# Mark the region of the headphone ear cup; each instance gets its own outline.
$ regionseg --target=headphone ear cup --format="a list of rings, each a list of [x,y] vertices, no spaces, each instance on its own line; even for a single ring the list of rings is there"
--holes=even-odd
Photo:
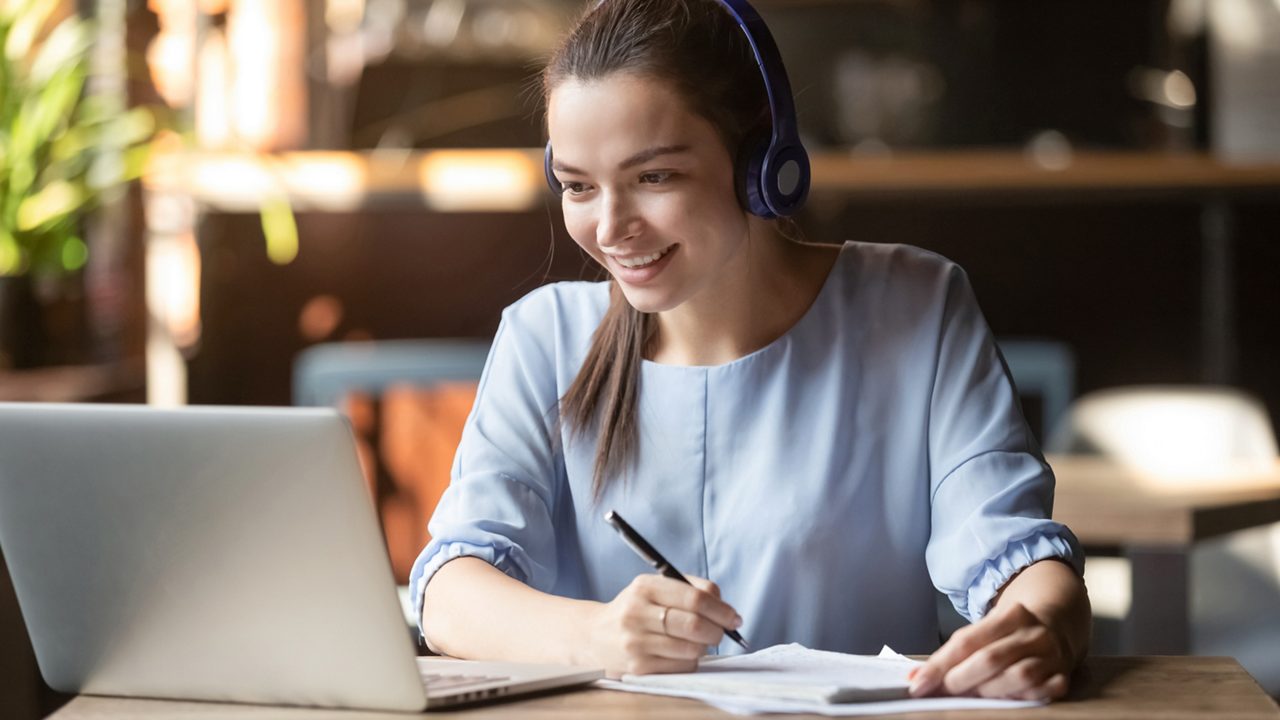
[[[764,160],[768,149],[769,131],[758,131],[748,135],[740,147],[735,163],[735,190],[740,206],[747,212],[767,219],[775,216],[766,203],[762,193],[761,176]]]
[[[544,174],[549,187],[555,196],[561,196],[563,193],[563,187],[556,177],[552,167],[553,163],[553,155],[551,143],[548,140],[544,152]]]

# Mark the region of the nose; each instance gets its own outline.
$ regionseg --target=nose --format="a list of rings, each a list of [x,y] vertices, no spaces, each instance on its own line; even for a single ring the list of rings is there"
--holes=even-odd
[[[604,192],[600,206],[600,215],[597,220],[596,233],[597,244],[602,247],[613,247],[623,243],[638,234],[640,224],[638,214],[623,192]]]

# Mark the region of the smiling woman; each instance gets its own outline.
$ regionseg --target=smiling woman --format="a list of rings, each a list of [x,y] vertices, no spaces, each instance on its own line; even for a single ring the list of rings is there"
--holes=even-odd
[[[615,295],[577,380],[564,397],[563,415],[580,431],[603,415],[595,472],[595,492],[634,457],[635,370],[641,358],[679,365],[715,365],[766,346],[792,326],[812,301],[835,259],[831,249],[786,242],[767,208],[750,213],[759,168],[751,169],[764,144],[800,146],[794,137],[769,138],[776,128],[794,128],[786,77],[766,28],[756,41],[741,30],[730,13],[756,15],[748,6],[727,12],[713,5],[620,3],[579,24],[544,72],[549,134],[549,182],[563,191],[566,228],[577,243],[613,275]],[[769,91],[786,94],[785,121],[773,123]],[[763,49],[771,74],[762,75],[756,64],[756,49]],[[807,180],[791,209],[802,203]],[[703,36],[711,42],[689,42]]]
[[[709,122],[689,111],[666,82],[641,77],[618,76],[590,82],[568,81],[559,86],[550,98],[549,125],[557,152],[554,169],[563,184],[565,224],[572,238],[617,279],[628,303],[639,313],[671,311],[703,293],[712,280],[726,277],[715,271],[740,249],[747,234],[747,221],[734,196],[732,159]]]
[[[792,132],[789,89],[766,28],[743,0],[605,0],[589,9],[552,58],[544,75],[548,134],[545,175],[561,198],[568,233],[611,276],[603,283],[556,283],[534,292],[505,311],[443,496],[411,579],[428,647],[459,657],[564,662],[605,667],[611,674],[689,671],[706,652],[739,652],[725,632],[739,629],[753,647],[795,642],[822,649],[869,653],[887,644],[909,652],[938,651],[914,678],[912,692],[1058,698],[1087,646],[1089,606],[1080,578],[1083,556],[1071,531],[1050,519],[1053,478],[1020,414],[1016,394],[963,271],[945,259],[911,247],[855,243],[822,247],[793,240],[777,220],[800,207],[807,189],[807,159]],[[626,517],[693,585],[651,574],[600,518],[611,507]],[[974,623],[939,650],[935,587]]]

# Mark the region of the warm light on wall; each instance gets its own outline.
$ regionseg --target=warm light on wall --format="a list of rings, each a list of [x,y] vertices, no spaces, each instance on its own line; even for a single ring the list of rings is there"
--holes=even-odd
[[[145,56],[154,86],[165,102],[172,107],[184,107],[190,104],[194,90],[191,63],[194,56],[197,6],[188,0],[148,0],[148,7],[156,14],[159,31],[148,46]]]
[[[327,0],[325,7],[325,22],[330,31],[343,33],[358,31],[365,14],[365,0]]]
[[[536,200],[542,188],[541,171],[526,152],[515,150],[430,151],[421,161],[419,173],[420,184],[424,199],[430,208],[445,211],[513,211],[529,209]]]
[[[276,163],[277,173],[291,193],[299,196],[304,203],[321,205],[331,212],[356,209],[364,199],[368,180],[366,167],[357,157],[349,153],[331,152],[312,152],[304,154],[292,154],[279,157]]]
[[[354,210],[364,201],[369,182],[367,164],[355,154],[310,152],[268,155],[223,153],[185,154],[176,153],[154,158],[148,170],[146,183],[151,186],[185,192],[201,200],[229,210],[256,210],[269,197],[287,197],[291,204],[301,209],[315,208],[330,211]]]
[[[438,211],[484,212],[524,211],[532,208],[547,191],[541,168],[541,152],[535,149],[495,149],[432,151],[410,155],[373,153],[317,152],[266,154],[221,152],[205,153],[183,152],[167,143],[164,151],[152,154],[143,183],[152,192],[184,193],[202,205],[233,212],[256,212],[272,199],[286,200],[295,211],[350,211],[361,207],[372,198],[414,200]]]
[[[195,123],[197,144],[202,147],[227,147],[232,141],[232,127],[229,114],[229,100],[228,53],[225,39],[221,32],[212,32],[202,45],[198,53],[199,71],[199,81],[196,88]]]
[[[262,151],[295,148],[303,144],[306,134],[306,102],[304,42],[303,34],[306,24],[303,4],[298,0],[232,0],[227,17],[227,41],[232,70],[231,99],[232,116],[237,140],[248,148]]]
[[[246,148],[265,152],[299,147],[305,143],[308,130],[305,49],[306,5],[300,0],[149,0],[148,6],[156,13],[160,30],[146,51],[147,64],[158,92],[171,107],[184,108],[194,102],[197,143],[201,148]],[[198,39],[199,13],[209,16],[226,15],[225,29],[213,24]]]
[[[186,176],[190,189],[198,196],[217,196],[234,200],[239,199],[252,206],[257,206],[264,195],[278,192],[277,184],[263,160],[251,155],[228,154],[202,156],[188,166],[189,171]],[[187,157],[188,162],[194,158]]]
[[[193,234],[188,232],[159,240],[154,239],[147,245],[146,268],[146,294],[150,313],[153,319],[162,323],[169,335],[179,347],[191,347],[200,337],[200,254]]]

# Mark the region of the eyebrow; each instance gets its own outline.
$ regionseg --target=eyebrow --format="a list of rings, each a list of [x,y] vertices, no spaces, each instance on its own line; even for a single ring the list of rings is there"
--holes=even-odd
[[[619,163],[618,168],[624,170],[637,166],[663,155],[684,153],[690,151],[690,146],[685,144],[680,145],[658,146],[646,149],[636,153]],[[553,160],[553,170],[570,174],[585,175],[588,174],[575,167],[564,164],[558,160]]]

